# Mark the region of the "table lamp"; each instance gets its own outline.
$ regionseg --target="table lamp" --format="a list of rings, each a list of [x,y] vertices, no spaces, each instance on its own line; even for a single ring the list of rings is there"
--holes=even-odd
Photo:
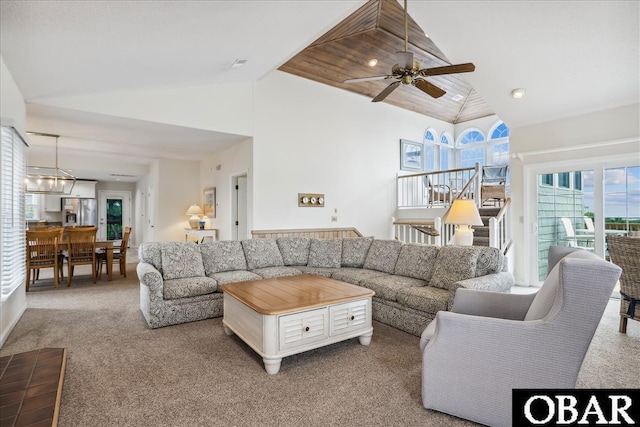
[[[191,205],[186,213],[186,215],[190,216],[189,223],[191,228],[196,230],[199,226],[200,217],[198,216],[203,214],[203,212],[199,205],[195,204]]]
[[[473,242],[473,234],[474,230],[470,227],[474,225],[481,226],[483,223],[478,210],[474,201],[467,199],[455,199],[445,220],[445,223],[457,225],[454,237],[456,245],[467,246],[471,246]]]

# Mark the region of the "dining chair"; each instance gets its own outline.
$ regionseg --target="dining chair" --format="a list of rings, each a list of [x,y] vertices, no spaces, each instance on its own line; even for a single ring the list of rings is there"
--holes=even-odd
[[[63,228],[56,228],[52,229],[30,230],[26,232],[26,291],[29,292],[30,282],[39,278],[39,270],[43,268],[53,268],[54,272],[54,286],[58,289],[59,280],[59,276],[62,272],[62,264],[63,258],[59,251],[59,244],[62,238]],[[35,270],[32,277],[31,270]]]
[[[93,283],[96,283],[96,261],[95,244],[97,227],[77,227],[66,229],[67,243],[68,248],[66,252],[66,257],[68,265],[68,271],[67,286],[70,286],[75,265],[92,265],[92,273]]]
[[[622,274],[620,278],[620,292],[621,296],[620,305],[620,319],[619,332],[626,333],[628,319],[640,321],[640,279],[640,238],[636,237],[618,236],[607,236],[607,246],[611,262],[622,268]]]
[[[127,249],[129,241],[129,237],[131,232],[131,227],[125,227],[123,233],[120,248],[114,249],[113,254],[113,262],[119,262],[120,274],[127,278],[126,271],[126,259]],[[97,270],[98,278],[101,278],[102,270],[102,266],[107,264],[107,255],[105,251],[96,253],[97,261]]]

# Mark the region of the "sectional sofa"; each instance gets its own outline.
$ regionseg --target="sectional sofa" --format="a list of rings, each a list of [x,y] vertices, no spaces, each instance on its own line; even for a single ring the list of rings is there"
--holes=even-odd
[[[505,259],[498,249],[486,247],[439,246],[414,244],[404,244],[400,241],[365,238],[318,239],[301,237],[283,237],[276,239],[256,239],[196,244],[192,242],[161,242],[143,243],[139,248],[139,262],[137,271],[140,282],[140,308],[150,328],[154,328],[222,316],[223,312],[223,299],[219,286],[228,283],[305,274],[321,275],[368,288],[376,292],[373,298],[373,319],[418,336],[422,333],[438,311],[450,309],[456,289],[460,287],[506,293],[514,283],[514,277],[504,270]]]

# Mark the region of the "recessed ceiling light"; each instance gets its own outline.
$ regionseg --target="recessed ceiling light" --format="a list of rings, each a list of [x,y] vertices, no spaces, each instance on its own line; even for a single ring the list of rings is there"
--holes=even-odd
[[[513,89],[511,93],[513,98],[518,99],[520,99],[524,97],[526,93],[526,92],[524,89],[520,88],[516,89]]]
[[[463,98],[464,97],[460,94],[458,94],[454,95],[451,99],[456,102],[462,100]]]
[[[367,65],[371,67],[377,65],[378,61],[376,58],[371,58],[367,61]]]
[[[238,68],[244,65],[247,61],[246,59],[236,59],[231,65],[230,67],[231,69]]]

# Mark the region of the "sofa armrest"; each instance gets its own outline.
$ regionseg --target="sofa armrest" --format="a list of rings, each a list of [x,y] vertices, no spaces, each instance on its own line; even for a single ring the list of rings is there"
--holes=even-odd
[[[459,281],[453,284],[453,290],[457,290],[458,288],[462,288],[487,291],[500,292],[508,292],[515,283],[515,280],[512,274],[508,272],[498,272],[500,273],[488,274],[486,275]]]
[[[139,262],[136,268],[138,277],[141,284],[149,287],[150,293],[159,297],[162,298],[163,294],[163,280],[162,276],[158,270],[152,265],[148,263],[143,262]]]
[[[471,289],[459,288],[456,292],[451,310],[453,312],[463,314],[515,320],[523,320],[532,302],[535,297],[536,293],[526,294],[515,294],[485,291],[479,291]]]

